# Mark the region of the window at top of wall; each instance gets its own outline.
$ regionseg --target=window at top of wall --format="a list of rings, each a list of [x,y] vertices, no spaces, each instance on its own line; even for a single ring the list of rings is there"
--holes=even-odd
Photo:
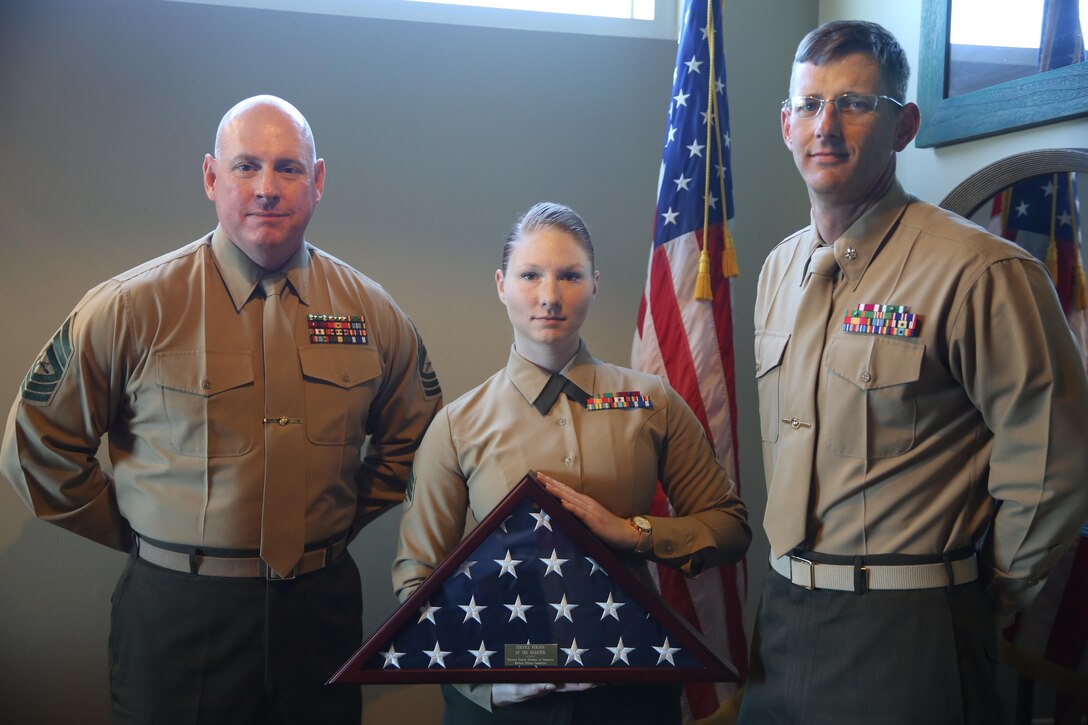
[[[172,1],[270,10],[428,22],[527,30],[670,39],[675,40],[677,36],[678,0],[174,0]]]

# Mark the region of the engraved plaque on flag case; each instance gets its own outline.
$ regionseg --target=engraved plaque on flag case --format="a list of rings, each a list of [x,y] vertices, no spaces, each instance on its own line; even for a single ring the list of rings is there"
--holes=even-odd
[[[329,683],[614,682],[737,681],[737,670],[714,653],[701,635],[665,603],[656,592],[642,584],[612,552],[528,474],[334,675]]]

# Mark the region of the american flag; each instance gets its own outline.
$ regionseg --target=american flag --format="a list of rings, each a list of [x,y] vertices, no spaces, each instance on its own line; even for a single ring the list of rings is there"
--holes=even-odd
[[[735,274],[735,258],[727,221],[733,210],[726,80],[720,1],[688,0],[685,6],[665,136],[647,280],[639,310],[632,365],[639,369],[664,376],[696,413],[721,460],[738,486],[733,331],[729,274]],[[744,602],[748,593],[746,561],[737,566],[725,566],[689,581],[672,568],[657,566],[657,580],[663,596],[739,667],[743,678],[749,657],[744,629]],[[711,714],[736,686],[732,684],[692,684],[684,689],[691,715],[698,718]],[[696,299],[696,281],[704,248],[711,299]],[[673,514],[660,487],[651,514]],[[710,39],[714,45],[713,64],[710,55]]]
[[[1046,264],[1072,331],[1083,357],[1086,371],[1088,367],[1088,301],[1079,232],[1081,220],[1078,202],[1077,175],[1071,171],[1035,176],[1016,183],[994,197],[991,208],[990,231],[1018,244]]]
[[[529,476],[525,477],[335,675],[331,682],[380,683],[499,682],[574,682],[675,681],[736,679],[736,674],[710,651],[700,637],[650,589],[640,584],[618,558]]]
[[[1077,175],[1069,171],[1032,177],[1016,183],[994,197],[991,207],[990,231],[1018,244],[1046,264],[1088,372],[1088,300],[1079,237],[1081,219],[1078,206]],[[1042,591],[1029,608],[1018,615],[1013,625],[1004,632],[1006,643],[1003,658],[1019,671],[1039,673],[1036,679],[1046,682],[1048,676],[1068,683],[1088,681],[1088,620],[1084,616],[1088,595],[1088,525],[1087,521],[1073,546],[1069,548],[1053,569]],[[1078,707],[1088,716],[1088,703],[1081,702],[1057,689],[1053,706],[1056,721],[1069,717]]]

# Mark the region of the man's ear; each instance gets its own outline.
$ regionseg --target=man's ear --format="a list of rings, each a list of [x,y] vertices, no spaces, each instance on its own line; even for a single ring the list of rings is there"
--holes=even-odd
[[[792,151],[792,137],[791,114],[788,109],[784,108],[781,111],[781,123],[783,140],[787,148]]]
[[[215,197],[215,184],[217,176],[216,163],[216,159],[210,154],[205,154],[202,167],[203,177],[203,184],[206,195],[208,199],[214,201]]]
[[[324,159],[317,159],[314,166],[315,198],[315,202],[319,203],[322,197],[325,179],[326,165]]]
[[[920,112],[918,106],[913,103],[907,103],[899,112],[896,122],[895,138],[893,147],[896,152],[903,151],[916,135],[920,127]]]
[[[500,300],[504,305],[506,304],[504,280],[504,274],[502,270],[498,269],[495,274],[497,293]]]

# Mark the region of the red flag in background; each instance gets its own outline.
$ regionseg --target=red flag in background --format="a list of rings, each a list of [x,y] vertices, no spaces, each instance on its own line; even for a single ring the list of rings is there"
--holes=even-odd
[[[1086,522],[1077,540],[1053,569],[1042,591],[1029,608],[1018,615],[1014,624],[1005,631],[1002,658],[1023,676],[1055,689],[1054,722],[1063,722],[1079,708],[1083,715],[1088,713],[1088,626],[1088,539],[1088,526]],[[991,208],[990,231],[1020,245],[1046,264],[1088,372],[1088,299],[1080,245],[1080,222],[1076,173],[1064,172],[1036,176],[1017,183],[995,196]]]
[[[727,219],[733,213],[725,65],[720,0],[686,0],[665,137],[647,281],[639,311],[632,366],[665,377],[693,409],[738,488],[735,387],[730,278],[738,273]],[[673,568],[657,566],[657,580],[664,598],[693,624],[746,676],[748,653],[744,625],[744,605],[747,594],[747,563],[706,572],[694,580],[687,580]],[[699,718],[712,714],[737,686],[733,684],[694,683],[685,687],[685,698],[692,717]],[[660,486],[652,514],[672,515]]]

